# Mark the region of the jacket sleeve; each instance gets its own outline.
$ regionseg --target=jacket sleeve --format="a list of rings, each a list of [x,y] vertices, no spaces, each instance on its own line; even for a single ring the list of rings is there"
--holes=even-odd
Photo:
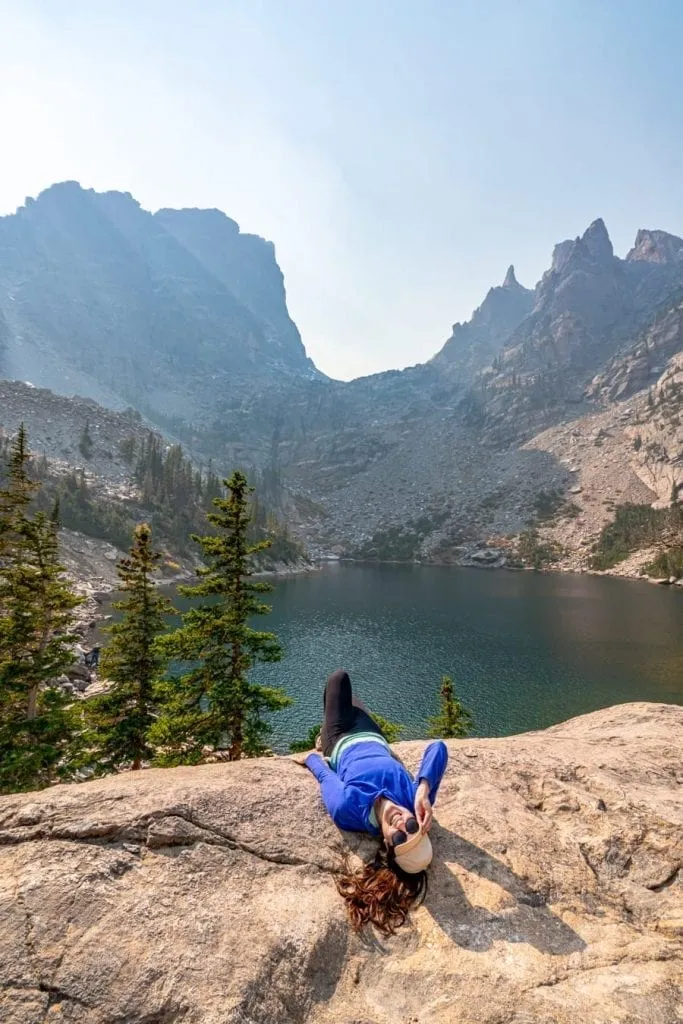
[[[430,744],[425,751],[416,778],[417,783],[423,780],[428,781],[430,788],[429,797],[431,802],[434,803],[437,793],[448,762],[448,751],[446,745],[441,739]]]
[[[311,754],[306,760],[306,765],[320,784],[322,798],[326,808],[333,821],[339,828],[350,831],[367,831],[368,827],[364,819],[362,806],[357,798],[358,794],[351,788],[347,789],[337,775],[318,754]]]

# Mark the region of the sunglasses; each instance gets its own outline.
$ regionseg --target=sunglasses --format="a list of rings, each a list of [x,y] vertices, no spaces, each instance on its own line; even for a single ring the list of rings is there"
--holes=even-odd
[[[391,839],[391,843],[393,847],[399,846],[408,840],[408,835],[413,835],[419,831],[419,825],[414,817],[410,817],[406,820],[405,827],[406,831],[398,830],[393,833]]]

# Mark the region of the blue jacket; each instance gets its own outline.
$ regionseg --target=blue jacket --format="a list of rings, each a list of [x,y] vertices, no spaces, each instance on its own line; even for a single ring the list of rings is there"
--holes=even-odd
[[[379,835],[379,830],[370,820],[370,813],[377,798],[383,796],[408,809],[413,809],[419,781],[428,780],[430,802],[434,802],[447,764],[448,752],[445,743],[440,740],[430,744],[424,753],[416,778],[380,744],[370,741],[354,745],[340,755],[337,773],[317,754],[310,754],[305,763],[319,782],[324,803],[335,824],[342,829]]]

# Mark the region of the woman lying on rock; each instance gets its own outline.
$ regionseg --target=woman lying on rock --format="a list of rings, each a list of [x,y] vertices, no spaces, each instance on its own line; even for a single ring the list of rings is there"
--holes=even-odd
[[[357,871],[349,871],[338,878],[336,886],[346,902],[353,927],[358,930],[370,921],[384,934],[391,934],[404,922],[413,903],[425,896],[427,884],[426,870],[432,859],[432,847],[428,834],[432,821],[432,807],[447,763],[448,753],[443,741],[432,742],[427,748],[415,779],[392,753],[379,728],[360,701],[353,696],[349,674],[339,669],[328,678],[323,698],[324,721],[318,743],[329,764],[317,753],[310,753],[302,760],[319,782],[324,803],[335,824],[341,829],[380,836],[380,847],[375,860]]]

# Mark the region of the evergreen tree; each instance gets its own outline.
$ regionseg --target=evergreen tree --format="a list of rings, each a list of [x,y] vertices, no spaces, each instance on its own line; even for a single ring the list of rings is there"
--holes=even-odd
[[[378,714],[370,712],[370,715],[379,727],[384,737],[389,744],[394,743],[399,740],[404,728],[402,724],[390,721]]]
[[[101,673],[114,684],[109,691],[88,701],[87,712],[93,731],[92,740],[96,774],[125,768],[140,769],[143,761],[152,759],[153,753],[147,735],[155,719],[154,686],[165,669],[166,661],[155,642],[164,630],[166,617],[171,609],[171,602],[159,593],[152,580],[162,555],[153,550],[151,528],[145,523],[136,526],[129,556],[118,561],[117,571],[124,597],[112,606],[123,614],[121,620],[108,628],[112,639],[102,656]]]
[[[30,456],[25,428],[22,422],[16,437],[11,445],[7,462],[5,486],[0,490],[0,568],[3,563],[3,558],[8,556],[13,544],[17,539],[17,524],[22,521],[37,486],[28,477],[28,465]]]
[[[72,620],[73,609],[80,602],[66,580],[58,555],[58,521],[42,512],[29,517],[28,504],[34,487],[26,474],[30,455],[23,427],[15,440],[10,456],[8,485],[1,493],[3,547],[0,568],[0,793],[39,788],[58,778],[67,778],[71,772],[70,755],[73,734],[78,732],[78,714],[60,688],[48,684],[71,664],[73,657],[66,631]]]
[[[156,761],[161,764],[199,763],[208,750],[226,749],[230,761],[266,752],[264,741],[271,730],[262,714],[286,707],[292,702],[282,690],[260,685],[249,680],[249,672],[257,662],[275,662],[281,659],[280,647],[274,634],[255,630],[248,624],[253,617],[271,611],[259,596],[273,589],[269,583],[252,581],[252,556],[270,546],[268,540],[250,543],[246,537],[250,521],[249,496],[251,490],[243,473],[235,472],[225,483],[228,495],[213,499],[214,511],[206,515],[216,534],[192,538],[201,546],[205,567],[198,569],[199,584],[179,588],[184,595],[204,600],[184,613],[180,627],[160,641],[166,656],[191,665],[186,673],[165,681],[159,689],[163,704],[160,716],[150,732],[150,740],[161,749]]]
[[[123,439],[119,444],[119,453],[126,463],[131,464],[133,463],[135,457],[136,447],[136,439],[134,434]]]
[[[452,679],[448,675],[443,675],[440,693],[440,710],[438,715],[430,719],[428,735],[435,738],[461,738],[469,735],[473,727],[473,720],[470,712],[465,709],[462,703],[455,693]]]
[[[78,447],[81,454],[86,460],[91,458],[94,446],[94,442],[90,430],[88,421],[87,420],[81,434]]]

